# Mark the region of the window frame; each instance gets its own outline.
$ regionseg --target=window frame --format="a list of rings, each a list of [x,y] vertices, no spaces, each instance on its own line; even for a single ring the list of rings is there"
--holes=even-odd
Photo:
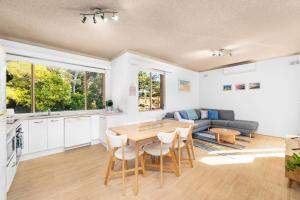
[[[150,76],[150,108],[149,110],[140,110],[139,107],[139,94],[138,96],[138,111],[141,112],[146,112],[153,111],[164,110],[165,106],[164,102],[165,84],[165,75],[160,73],[159,72],[160,78],[160,108],[158,109],[153,109],[152,104],[153,87],[153,80],[152,75],[156,72],[150,71],[148,71],[149,74]],[[143,70],[139,70],[138,74],[141,72],[148,72]],[[138,76],[138,84],[139,82],[139,75]],[[137,92],[139,93],[139,91]]]
[[[29,113],[36,113],[36,109],[35,88],[35,63],[26,62],[31,64],[31,110],[30,108],[31,112]],[[86,111],[91,110],[93,109],[87,109],[88,104],[87,99],[88,82],[87,75],[88,72],[93,72],[83,69],[82,70],[83,74],[84,72],[84,103],[85,101],[84,110]],[[102,78],[103,84],[102,82],[103,88],[103,107],[102,109],[98,109],[96,110],[101,110],[106,108],[106,88],[105,90],[106,75],[105,73],[95,72],[96,73],[103,74],[103,80]],[[24,61],[7,60],[7,63],[12,62],[22,62]],[[64,110],[60,112],[69,111],[76,111],[74,110]],[[48,67],[50,67],[49,66],[42,64],[41,65]],[[60,67],[63,68],[65,67]],[[78,111],[80,111],[79,109]],[[40,112],[39,110],[38,112]]]

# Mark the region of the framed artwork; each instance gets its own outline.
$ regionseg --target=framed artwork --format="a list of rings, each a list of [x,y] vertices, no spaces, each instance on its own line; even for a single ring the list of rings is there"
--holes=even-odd
[[[230,84],[225,84],[227,85],[223,85],[223,91],[228,91],[232,90],[232,85]]]
[[[235,87],[236,90],[245,90],[246,87],[245,84],[236,84]]]
[[[253,83],[249,83],[249,89],[260,89],[260,87],[261,87],[259,82],[251,82]]]
[[[190,86],[191,88],[190,83],[190,81],[184,80],[179,80],[179,86],[178,87],[179,91],[184,92],[189,92],[190,90]]]

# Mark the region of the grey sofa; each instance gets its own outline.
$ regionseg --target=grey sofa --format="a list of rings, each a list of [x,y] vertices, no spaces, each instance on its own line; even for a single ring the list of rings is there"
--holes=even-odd
[[[237,120],[235,120],[234,110],[230,110],[208,109],[194,109],[198,115],[198,119],[194,120],[195,126],[193,130],[193,135],[195,135],[200,132],[206,130],[210,128],[227,128],[237,130],[243,135],[250,136],[257,131],[259,123],[255,121]],[[210,110],[217,111],[218,113],[219,119],[217,120],[201,119],[201,114],[200,110]],[[170,112],[165,115],[163,119],[171,119],[175,120],[174,115],[175,112]],[[186,110],[180,110],[182,111],[178,111],[181,115],[185,115]]]

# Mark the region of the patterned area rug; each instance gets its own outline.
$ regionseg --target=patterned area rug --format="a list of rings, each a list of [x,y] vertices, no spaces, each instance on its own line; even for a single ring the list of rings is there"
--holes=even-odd
[[[222,143],[217,143],[214,135],[210,133],[207,131],[203,132],[202,132],[195,134],[193,134],[194,142],[194,146],[195,146],[203,150],[210,151],[224,150],[233,149],[244,149],[251,141],[252,140],[248,137],[244,136],[236,136],[236,144]]]

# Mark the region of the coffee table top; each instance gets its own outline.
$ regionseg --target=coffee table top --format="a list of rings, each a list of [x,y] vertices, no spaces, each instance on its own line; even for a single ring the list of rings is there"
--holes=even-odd
[[[221,128],[212,128],[210,129],[209,130],[209,131],[217,134],[224,135],[236,135],[234,136],[239,135],[241,134],[239,131],[231,129]]]

